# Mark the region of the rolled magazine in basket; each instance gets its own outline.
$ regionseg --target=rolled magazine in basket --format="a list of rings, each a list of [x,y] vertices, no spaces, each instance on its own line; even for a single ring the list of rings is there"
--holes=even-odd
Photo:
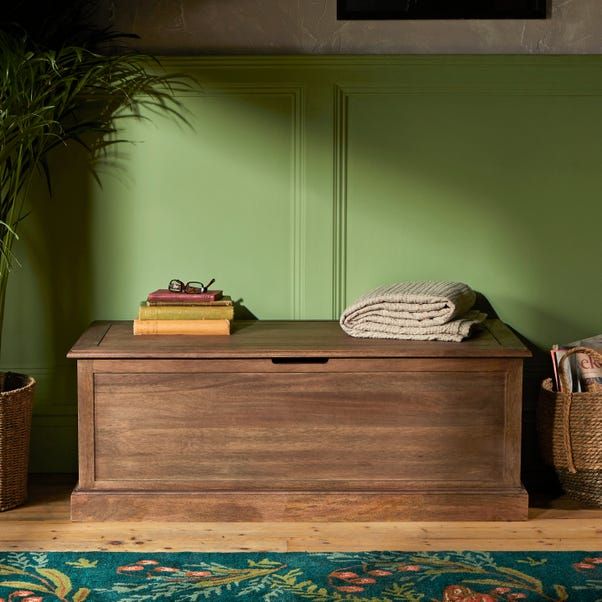
[[[602,392],[602,359],[601,350],[578,344],[570,344],[569,346],[563,347],[554,346],[551,352],[553,363],[556,390],[566,392]],[[566,355],[568,355],[564,369],[564,382],[560,375],[560,364]]]

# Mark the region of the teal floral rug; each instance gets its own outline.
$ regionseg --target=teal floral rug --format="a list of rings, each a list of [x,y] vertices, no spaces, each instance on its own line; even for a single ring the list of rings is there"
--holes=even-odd
[[[387,552],[345,553],[171,553],[57,552],[41,553],[12,552],[0,554],[0,602],[51,602],[115,601],[128,602],[151,601],[254,600],[271,602],[309,600],[322,602],[339,601],[383,602],[387,601],[422,602],[574,601],[579,602],[602,601],[602,553],[582,552],[448,552],[426,553]]]

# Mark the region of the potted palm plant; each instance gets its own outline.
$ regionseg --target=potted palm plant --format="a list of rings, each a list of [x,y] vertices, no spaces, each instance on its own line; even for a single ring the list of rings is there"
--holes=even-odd
[[[116,40],[125,35],[87,25],[91,3],[47,3],[51,10],[46,16],[36,13],[35,23],[29,24],[27,3],[15,4],[13,15],[5,15],[0,30],[0,346],[7,285],[11,268],[15,267],[13,248],[25,215],[24,206],[32,181],[42,173],[51,192],[52,173],[48,166],[48,158],[58,147],[77,143],[88,153],[93,168],[93,161],[106,147],[119,141],[116,137],[118,118],[129,117],[140,118],[144,111],[166,111],[183,120],[179,104],[173,93],[188,86],[186,79],[179,76],[159,73],[157,59],[121,48],[116,52]],[[26,499],[32,400],[35,383],[30,376],[14,373],[0,373],[0,512],[16,506]]]

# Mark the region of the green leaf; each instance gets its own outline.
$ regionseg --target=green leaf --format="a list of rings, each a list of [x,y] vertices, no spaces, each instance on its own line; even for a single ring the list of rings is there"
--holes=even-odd
[[[88,596],[91,592],[91,590],[87,588],[83,587],[78,590],[77,591],[73,596],[73,602],[82,602],[87,599]]]
[[[91,561],[87,559],[82,557],[75,561],[68,561],[64,563],[71,566],[77,568],[96,568],[98,564],[98,560]]]
[[[15,575],[13,574],[23,575],[27,575],[27,573],[26,572],[19,569],[18,568],[7,565],[0,564],[0,576]]]
[[[25,590],[29,590],[51,594],[54,593],[46,587],[42,585],[35,583],[31,583],[23,581],[3,581],[5,582],[0,582],[0,586],[10,588],[20,589]]]
[[[58,598],[63,598],[71,592],[72,588],[72,583],[69,577],[65,574],[55,569],[41,568],[37,568],[36,571],[48,579],[54,584],[56,588],[54,593]]]
[[[527,557],[526,559],[522,560],[517,560],[517,563],[522,563],[527,564],[530,566],[537,566],[545,564],[548,560],[545,558],[538,560],[535,559],[531,557]]]
[[[280,562],[278,561],[274,561],[267,558],[265,558],[257,562],[249,561],[249,566],[275,566],[280,564]]]
[[[517,570],[506,567],[498,567],[498,572],[508,575],[512,576],[530,584],[535,591],[542,594],[543,589],[541,581],[522,572]]]
[[[516,582],[506,582],[502,580],[491,578],[484,578],[482,579],[462,579],[462,583],[469,584],[473,584],[490,585],[508,587],[514,588],[517,586]]]
[[[10,234],[11,234],[17,239],[19,238],[15,230],[10,226],[6,223],[4,221],[0,220],[0,226],[2,226],[7,229]]]

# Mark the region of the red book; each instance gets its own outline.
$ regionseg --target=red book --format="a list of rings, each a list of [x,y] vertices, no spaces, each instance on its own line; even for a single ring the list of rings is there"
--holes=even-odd
[[[167,289],[159,289],[148,294],[147,301],[151,303],[172,304],[190,304],[211,302],[221,299],[222,295],[222,291],[220,290],[207,291],[203,293],[190,293],[172,292]]]

